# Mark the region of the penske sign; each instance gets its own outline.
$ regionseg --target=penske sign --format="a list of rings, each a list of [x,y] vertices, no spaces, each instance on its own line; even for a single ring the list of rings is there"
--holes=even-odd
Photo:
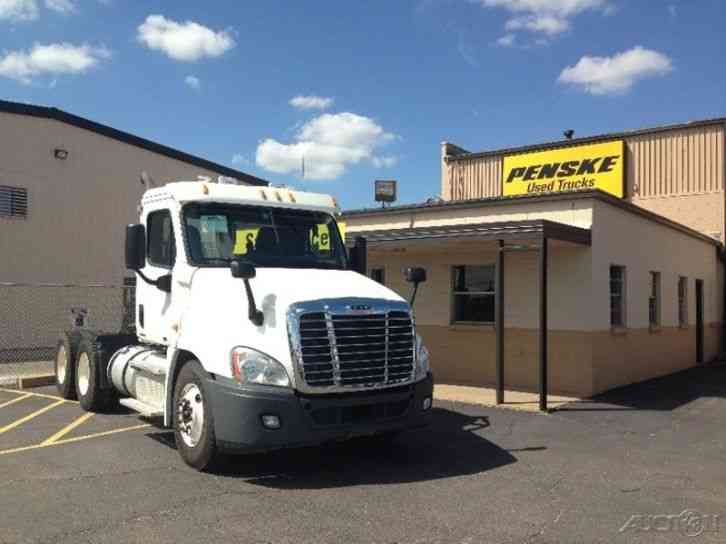
[[[503,195],[507,196],[540,194],[592,189],[599,189],[618,197],[623,197],[624,173],[624,147],[623,140],[603,143],[577,146],[545,151],[512,155],[504,157],[503,170]]]

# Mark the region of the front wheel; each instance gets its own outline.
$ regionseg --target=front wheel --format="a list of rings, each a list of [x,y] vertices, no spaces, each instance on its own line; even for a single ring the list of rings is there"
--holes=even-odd
[[[190,466],[201,471],[210,469],[214,463],[218,454],[216,444],[213,416],[210,403],[205,396],[203,384],[204,372],[200,364],[194,360],[190,360],[182,368],[177,378],[174,390],[174,429],[177,448],[183,460]]]

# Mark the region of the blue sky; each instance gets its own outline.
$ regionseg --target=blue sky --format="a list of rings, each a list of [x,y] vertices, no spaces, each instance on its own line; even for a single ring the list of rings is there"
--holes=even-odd
[[[439,144],[443,139],[474,151],[559,139],[564,128],[574,128],[578,136],[726,115],[726,4],[721,0],[445,0],[346,2],[241,1],[7,0],[0,2],[0,98],[54,106],[278,182],[336,195],[345,209],[372,205],[372,180],[398,179],[400,202],[416,202],[438,194],[440,189]],[[305,155],[306,179],[300,179],[301,156]]]

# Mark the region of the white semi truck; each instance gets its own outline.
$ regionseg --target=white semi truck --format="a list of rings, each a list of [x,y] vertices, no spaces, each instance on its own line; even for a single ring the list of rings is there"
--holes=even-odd
[[[347,252],[335,220],[338,205],[331,196],[279,188],[242,186],[219,179],[172,183],[145,191],[140,204],[140,222],[126,229],[126,266],[137,274],[135,334],[74,329],[61,335],[56,356],[57,387],[63,398],[77,398],[86,411],[103,411],[117,401],[147,417],[163,417],[163,425],[174,430],[178,450],[185,462],[201,471],[211,466],[219,452],[254,452],[314,444],[360,436],[389,435],[429,423],[433,385],[428,353],[417,334],[411,306],[397,294],[365,276],[365,245],[361,243]],[[416,290],[426,271],[414,268],[404,271]]]

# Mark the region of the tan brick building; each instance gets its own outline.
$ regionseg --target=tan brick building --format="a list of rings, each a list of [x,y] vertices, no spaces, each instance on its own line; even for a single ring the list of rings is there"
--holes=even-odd
[[[372,274],[406,296],[409,292],[400,275],[406,266],[423,266],[429,273],[416,302],[417,324],[433,356],[433,366],[438,382],[471,385],[494,385],[503,365],[503,384],[512,389],[536,390],[543,385],[541,367],[546,369],[544,384],[549,392],[589,396],[611,388],[669,373],[714,359],[721,352],[724,303],[723,243],[725,227],[726,185],[725,141],[726,118],[472,154],[448,142],[442,145],[441,201],[382,209],[355,210],[344,213],[349,242],[359,235],[368,239],[368,266]],[[586,187],[572,193],[560,187]]]

